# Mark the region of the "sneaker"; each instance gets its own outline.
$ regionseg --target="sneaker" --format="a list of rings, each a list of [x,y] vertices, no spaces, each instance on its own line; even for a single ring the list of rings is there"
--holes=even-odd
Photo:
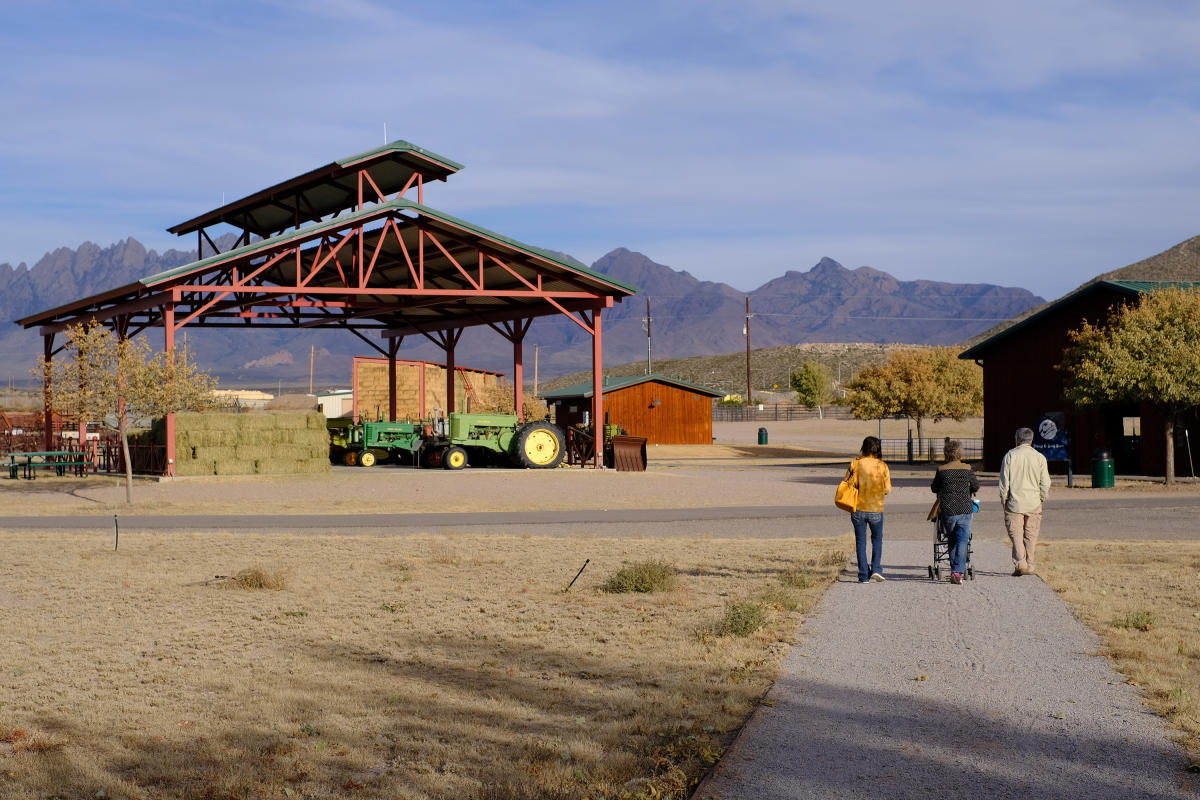
[[[876,582],[882,582],[886,580],[882,574],[878,573],[874,573],[870,575],[870,580]]]
[[[958,585],[962,584],[963,578],[962,574],[957,572],[953,572],[951,576],[951,583]]]

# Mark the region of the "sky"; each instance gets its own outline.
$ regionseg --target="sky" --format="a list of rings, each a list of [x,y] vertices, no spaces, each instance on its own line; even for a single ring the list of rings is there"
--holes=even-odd
[[[155,250],[195,245],[167,234],[165,228],[269,185],[392,139],[403,139],[466,165],[462,172],[425,190],[426,204],[528,243],[564,252],[588,263],[622,246],[692,275],[748,291],[789,270],[807,271],[823,257],[889,272],[896,277],[1019,286],[1051,299],[1106,271],[1140,260],[1200,233],[1200,5],[1186,0],[1009,0],[1003,3],[964,3],[959,0],[730,0],[391,2],[387,0],[300,0],[44,2],[6,0],[0,44],[0,264],[35,263],[47,250],[91,241],[106,246],[131,235]]]

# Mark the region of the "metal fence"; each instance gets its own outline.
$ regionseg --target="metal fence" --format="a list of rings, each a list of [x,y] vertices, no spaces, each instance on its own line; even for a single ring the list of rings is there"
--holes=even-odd
[[[943,450],[945,443],[952,437],[913,437],[911,438],[894,438],[881,440],[882,458],[886,461],[913,463],[940,463],[943,459]],[[957,438],[961,445],[963,460],[977,462],[983,460],[983,438]]]
[[[839,406],[831,406],[822,408],[821,412],[814,408],[793,404],[764,405],[760,409],[759,405],[745,406],[732,406],[714,405],[712,418],[714,422],[754,422],[829,419],[853,419],[850,408]]]
[[[111,473],[122,474],[126,471],[119,437],[108,435],[98,442],[90,440],[88,450],[92,455],[92,467],[86,471],[96,473]],[[130,456],[134,474],[143,475],[164,475],[166,471],[166,445],[150,444],[129,444]],[[13,435],[0,435],[0,457],[17,452],[39,452],[45,449],[44,435],[40,430]],[[53,449],[74,452],[80,452],[78,438],[56,437],[51,444]]]

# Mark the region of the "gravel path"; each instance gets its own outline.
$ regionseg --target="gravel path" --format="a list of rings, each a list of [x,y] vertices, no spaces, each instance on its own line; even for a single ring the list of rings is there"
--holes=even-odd
[[[1040,578],[1012,578],[1008,548],[993,542],[977,543],[973,562],[979,578],[960,587],[927,580],[931,542],[888,540],[883,553],[887,583],[859,585],[849,572],[826,594],[784,662],[782,675],[715,771],[695,793],[694,800],[800,798],[1022,798],[1067,799],[1194,798],[1200,796],[1200,776],[1187,773],[1184,753],[1170,741],[1166,723],[1140,704],[1137,692],[1094,653],[1100,645]]]

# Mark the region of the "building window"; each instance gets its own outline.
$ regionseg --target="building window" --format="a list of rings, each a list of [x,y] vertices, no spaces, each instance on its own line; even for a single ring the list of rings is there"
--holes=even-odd
[[[1140,436],[1140,417],[1122,417],[1123,436],[1128,437],[1135,437]]]

